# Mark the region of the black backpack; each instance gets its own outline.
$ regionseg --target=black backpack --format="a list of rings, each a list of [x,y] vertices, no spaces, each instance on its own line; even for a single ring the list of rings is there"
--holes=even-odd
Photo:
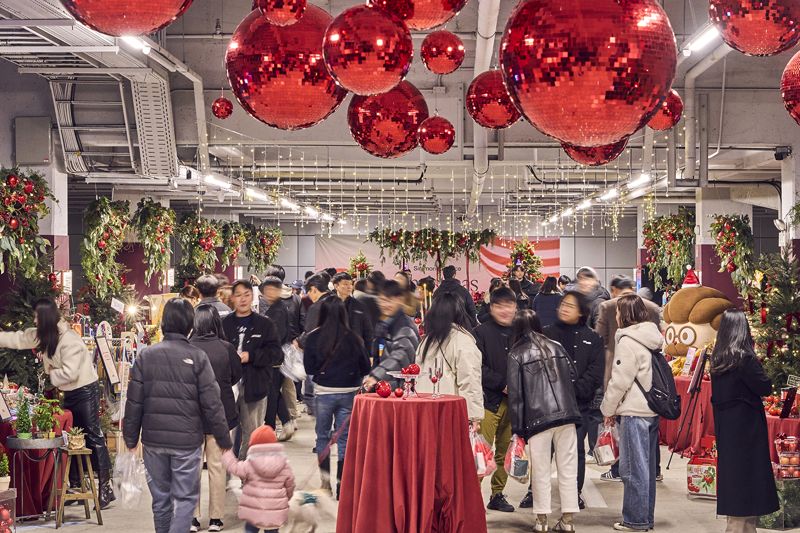
[[[646,399],[650,409],[663,418],[670,420],[677,420],[681,414],[681,399],[677,391],[671,368],[660,350],[651,350],[652,386],[649,391],[645,391],[637,378],[635,382]]]

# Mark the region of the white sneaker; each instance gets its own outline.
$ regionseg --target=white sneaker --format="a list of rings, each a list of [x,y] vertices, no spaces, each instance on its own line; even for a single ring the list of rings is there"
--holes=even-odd
[[[291,439],[297,428],[293,419],[285,424],[282,425],[282,430],[280,434],[279,441],[283,442],[291,440]]]
[[[596,464],[596,459],[593,454],[590,453],[586,455],[586,461],[585,459],[586,464]]]

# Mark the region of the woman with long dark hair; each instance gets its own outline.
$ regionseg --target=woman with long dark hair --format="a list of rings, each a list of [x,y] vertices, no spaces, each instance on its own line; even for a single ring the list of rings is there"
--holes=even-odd
[[[87,447],[92,451],[91,457],[93,469],[97,472],[100,483],[100,505],[103,510],[115,499],[111,483],[111,463],[99,419],[100,397],[98,378],[92,359],[93,354],[89,351],[81,338],[62,317],[55,301],[48,297],[34,302],[34,327],[21,331],[0,333],[0,347],[18,350],[35,350],[49,376],[50,382],[64,392],[63,407],[73,413],[73,425],[85,429]],[[70,485],[80,486],[76,468],[71,468],[76,474]]]
[[[337,444],[338,463],[337,468],[337,495],[343,467],[349,430],[349,420],[355,396],[370,368],[368,354],[361,337],[349,328],[347,311],[343,302],[338,298],[326,298],[321,301],[319,326],[308,335],[304,348],[304,364],[307,374],[312,377],[315,387],[316,445],[315,449],[319,459],[323,487],[331,491],[330,474],[330,454],[328,444],[332,429],[338,435]]]
[[[712,401],[718,457],[717,514],[727,516],[727,533],[755,533],[757,517],[778,511],[779,505],[771,463],[766,417],[762,405],[762,397],[770,394],[773,385],[756,357],[748,320],[742,310],[730,309],[723,314],[711,360]]]
[[[552,276],[548,276],[545,280],[539,292],[533,299],[532,308],[538,318],[543,328],[551,325],[557,322],[558,309],[561,302],[562,294],[558,287],[557,279]]]
[[[440,389],[446,394],[452,394],[464,397],[467,402],[467,412],[470,420],[478,430],[484,414],[481,367],[482,356],[470,331],[471,322],[464,306],[463,300],[457,293],[437,293],[424,319],[425,337],[417,349],[416,360],[421,368],[421,375],[426,376],[435,366],[437,358],[441,358],[440,366],[443,370],[443,376],[439,382]],[[416,388],[421,392],[432,392],[432,385],[428,379],[421,379]]]
[[[217,381],[229,431],[236,428],[239,422],[236,402],[232,388],[238,383],[242,376],[241,360],[235,347],[226,341],[220,316],[218,311],[213,304],[207,303],[196,306],[190,344],[202,350],[207,354]],[[222,462],[222,451],[216,443],[209,420],[204,420],[205,437],[203,446],[207,466],[209,482],[209,524],[208,531],[221,531],[224,526],[222,520],[225,512],[226,472]],[[197,531],[201,528],[199,520],[201,516],[200,498],[198,502],[190,531]]]

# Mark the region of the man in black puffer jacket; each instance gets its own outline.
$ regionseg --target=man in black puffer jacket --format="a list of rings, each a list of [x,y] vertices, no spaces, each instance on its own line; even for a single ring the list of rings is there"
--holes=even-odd
[[[219,388],[208,356],[200,349],[190,345],[187,336],[193,326],[194,312],[189,301],[176,298],[165,304],[161,326],[165,337],[162,342],[142,350],[131,370],[123,427],[123,436],[128,450],[136,449],[140,436],[144,447],[144,463],[149,475],[148,484],[153,500],[155,532],[189,531],[193,514],[199,498],[201,458],[205,426],[213,434],[218,445],[223,450],[229,450],[232,446]]]
[[[461,284],[459,280],[455,278],[456,269],[453,265],[448,265],[442,270],[443,280],[434,293],[434,297],[440,293],[451,293],[456,294],[462,298],[468,316],[473,327],[478,326],[476,305],[468,289]]]

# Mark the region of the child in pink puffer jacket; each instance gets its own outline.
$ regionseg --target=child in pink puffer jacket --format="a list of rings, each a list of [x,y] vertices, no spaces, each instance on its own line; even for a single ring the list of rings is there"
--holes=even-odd
[[[244,485],[242,495],[239,502],[238,517],[246,522],[245,533],[256,533],[262,528],[268,533],[278,533],[278,529],[288,521],[289,501],[293,494],[295,486],[294,476],[281,444],[277,443],[277,439],[273,429],[267,425],[263,425],[251,434],[246,460],[239,462],[230,450],[223,455],[222,460],[228,472],[242,479]]]

